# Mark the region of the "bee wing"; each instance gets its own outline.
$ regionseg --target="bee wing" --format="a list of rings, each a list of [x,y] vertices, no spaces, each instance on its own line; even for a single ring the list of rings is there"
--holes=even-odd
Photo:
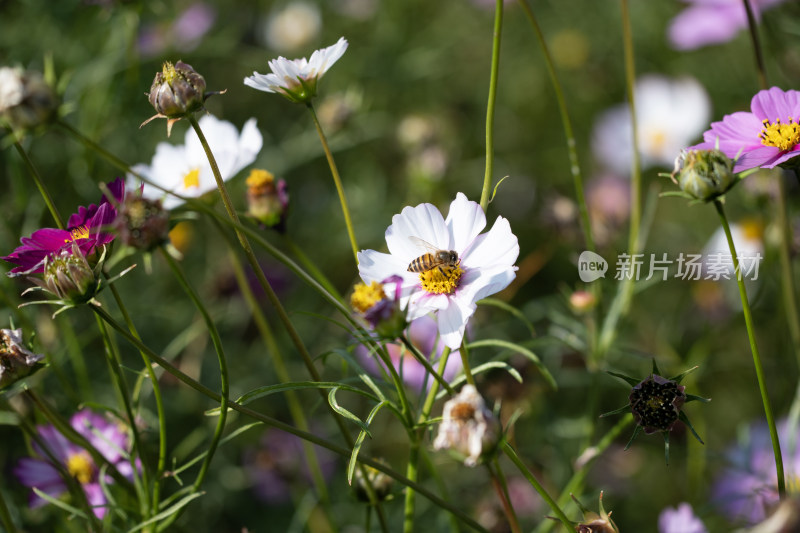
[[[435,253],[439,251],[439,248],[424,240],[418,237],[414,236],[409,236],[408,238],[414,245],[423,250],[430,253]]]

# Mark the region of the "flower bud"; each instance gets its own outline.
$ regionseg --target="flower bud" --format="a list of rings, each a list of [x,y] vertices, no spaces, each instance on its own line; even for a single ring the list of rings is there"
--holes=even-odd
[[[599,497],[598,512],[591,511],[586,508],[573,495],[572,498],[581,510],[583,517],[582,521],[575,526],[575,531],[579,533],[619,533],[619,530],[611,518],[611,512],[606,512],[602,503],[603,493],[601,492]]]
[[[0,389],[3,389],[23,378],[29,375],[43,366],[40,362],[44,356],[40,354],[36,354],[32,352],[22,344],[22,329],[0,329]]]
[[[282,234],[285,230],[285,225],[289,202],[289,197],[286,183],[283,179],[276,182],[273,174],[265,170],[253,169],[246,180],[247,187],[248,214],[265,227],[274,228]]]
[[[179,118],[202,109],[205,98],[204,93],[206,86],[205,79],[188,64],[179,61],[174,65],[169,62],[164,62],[162,71],[156,74],[148,96],[150,103],[160,115],[170,118]]]
[[[100,282],[92,268],[76,242],[72,241],[72,246],[66,246],[59,251],[46,257],[44,261],[43,279],[35,278],[28,278],[42,289],[54,295],[63,302],[73,304],[85,303],[97,294],[100,288]],[[99,262],[102,263],[102,257]]]
[[[58,99],[54,91],[45,81],[41,74],[37,72],[27,72],[17,68],[1,67],[0,72],[0,115],[8,121],[12,128],[20,130],[29,129],[47,123],[53,118],[58,107]]]
[[[377,334],[384,338],[394,340],[401,336],[408,324],[405,313],[400,309],[399,300],[402,279],[398,276],[391,276],[380,283],[374,281],[368,285],[364,283],[357,284],[351,297],[351,307],[361,315]],[[388,297],[385,291],[388,287],[390,290],[393,298]]]
[[[153,200],[133,195],[129,195],[118,209],[118,214],[113,224],[120,239],[125,245],[144,251],[150,251],[167,241],[169,232],[169,213],[163,209],[160,200]]]
[[[494,451],[501,437],[500,424],[494,414],[486,407],[483,399],[474,386],[468,384],[464,386],[457,395],[445,403],[443,410],[442,421],[436,438],[433,443],[434,449],[448,449],[465,458],[464,462],[465,466],[475,466],[483,456]]]
[[[629,396],[630,406],[637,424],[643,428],[646,434],[651,434],[657,431],[671,431],[679,416],[681,408],[686,401],[685,386],[679,385],[674,381],[652,373],[650,376],[633,387]]]
[[[735,184],[736,180],[733,171],[733,163],[722,151],[716,150],[690,150],[681,153],[676,161],[675,173],[679,173],[677,182],[681,189],[690,196],[698,200],[710,201],[723,194]]]
[[[589,291],[574,291],[569,297],[569,307],[577,314],[581,315],[593,310],[597,303],[596,297]]]

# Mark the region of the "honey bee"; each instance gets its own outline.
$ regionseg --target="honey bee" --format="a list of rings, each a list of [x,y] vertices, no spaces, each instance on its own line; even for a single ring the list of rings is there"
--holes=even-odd
[[[457,252],[453,250],[441,250],[427,242],[417,237],[411,236],[408,238],[418,246],[429,251],[418,257],[411,262],[406,270],[410,272],[421,273],[437,269],[444,275],[445,273],[444,268],[455,268],[460,262]]]

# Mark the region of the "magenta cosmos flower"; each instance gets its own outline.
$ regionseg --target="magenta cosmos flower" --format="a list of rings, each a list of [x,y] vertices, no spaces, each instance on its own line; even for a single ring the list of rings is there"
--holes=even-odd
[[[99,474],[100,465],[96,464],[88,451],[70,442],[52,425],[37,426],[37,432],[53,456],[69,474],[77,480],[96,516],[101,519],[105,516],[107,501],[102,489]],[[126,454],[129,444],[128,437],[120,425],[88,409],[84,409],[73,415],[70,422],[73,429],[86,438],[101,455],[123,475],[132,479],[133,469]],[[32,446],[38,458],[22,458],[14,469],[14,473],[21,483],[28,487],[35,488],[53,497],[58,497],[67,492],[67,485],[60,475],[58,470],[47,458],[47,454],[34,442]],[[31,508],[41,506],[48,502],[31,491],[29,500]],[[113,478],[105,475],[102,482],[107,485],[113,484]]]
[[[800,117],[800,92],[792,90],[784,91],[776,87],[758,92],[751,100],[751,112],[737,112],[724,116],[722,121],[712,123],[710,129],[703,134],[704,142],[689,149],[713,149],[717,147],[732,159],[736,158],[734,172],[739,172],[757,167],[772,168],[800,155],[800,129],[797,122]]]
[[[446,346],[452,349],[460,348],[468,320],[476,310],[476,302],[507,287],[514,278],[517,267],[513,266],[519,254],[518,240],[511,230],[507,219],[499,217],[487,233],[480,234],[486,225],[486,217],[479,204],[470,200],[462,193],[458,193],[445,219],[436,207],[428,203],[406,208],[395,216],[384,234],[390,254],[369,250],[358,252],[359,273],[364,283],[379,282],[395,275],[402,278],[400,307],[406,310],[408,320],[412,321],[431,313],[437,314],[439,335]]]
[[[114,221],[117,214],[115,206],[103,195],[99,204],[92,204],[87,207],[80,206],[77,213],[71,215],[68,221],[66,230],[54,228],[45,228],[34,231],[30,237],[23,237],[20,242],[23,244],[2,260],[18,265],[7,274],[13,276],[43,272],[43,266],[45,257],[71,245],[73,241],[77,243],[83,255],[89,257],[97,247],[107,244],[114,240],[115,236],[102,230]],[[124,182],[120,177],[106,185],[117,204],[123,201],[125,189]]]
[[[742,0],[686,0],[689,6],[672,20],[668,30],[668,34],[671,45],[678,50],[693,50],[704,46],[723,43],[731,40],[748,25],[746,13]],[[786,0],[750,0],[755,16],[759,17],[759,13]]]

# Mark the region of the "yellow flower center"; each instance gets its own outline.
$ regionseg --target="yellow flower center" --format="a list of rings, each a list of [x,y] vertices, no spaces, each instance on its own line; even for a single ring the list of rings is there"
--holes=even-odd
[[[378,302],[386,297],[381,284],[374,281],[368,285],[361,283],[355,286],[354,291],[351,297],[351,306],[360,313],[364,313],[374,306]]]
[[[86,484],[91,481],[93,472],[93,463],[91,458],[87,452],[82,449],[80,452],[70,455],[67,459],[66,463],[67,469],[70,475],[78,480],[82,484]]]
[[[763,120],[763,127],[760,134],[761,141],[763,145],[776,147],[782,151],[790,150],[800,142],[800,130],[798,130],[798,123],[791,117],[789,117],[789,123],[783,124],[779,118],[772,122],[767,119]]]
[[[87,239],[89,236],[89,229],[87,225],[82,225],[69,231],[71,234],[71,239],[64,239],[66,243],[81,239]]]
[[[171,62],[168,61],[163,63],[162,73],[164,80],[168,83],[170,83],[179,75]]]
[[[434,294],[452,294],[458,286],[460,280],[463,272],[459,265],[453,266],[440,266],[420,273],[419,278],[423,289],[429,293]]]
[[[199,177],[199,169],[194,169],[189,172],[183,177],[183,185],[185,189],[193,188],[198,188],[200,184]]]
[[[667,139],[667,136],[664,131],[659,129],[651,130],[647,135],[647,139],[649,142],[653,152],[658,152],[663,149]]]
[[[251,190],[259,191],[263,188],[269,187],[274,181],[274,175],[266,170],[260,169],[252,169],[246,180],[247,185]]]

